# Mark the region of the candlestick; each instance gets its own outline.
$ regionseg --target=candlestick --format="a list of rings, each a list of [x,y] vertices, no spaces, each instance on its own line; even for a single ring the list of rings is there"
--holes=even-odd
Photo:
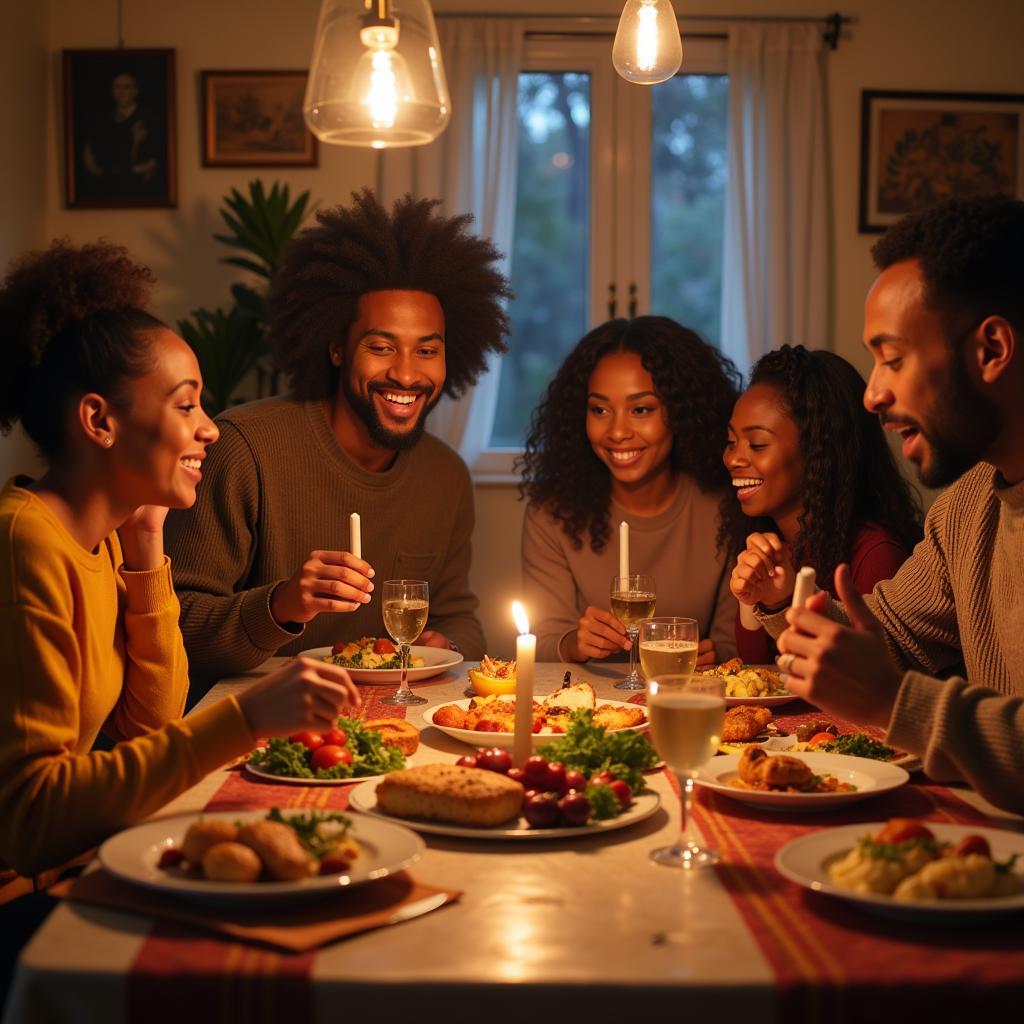
[[[357,558],[362,558],[361,549],[361,525],[360,516],[357,512],[350,515],[350,552]]]
[[[816,572],[813,567],[805,566],[800,569],[797,575],[792,601],[792,607],[803,607],[808,599],[815,591]]]
[[[512,762],[514,766],[522,767],[531,754],[532,746],[533,702],[533,684],[536,647],[536,636],[530,633],[525,610],[520,602],[516,601],[513,605],[513,614],[519,633],[516,642],[516,690]]]
[[[619,577],[628,578],[630,574],[629,569],[629,524],[625,521],[621,521],[619,531]]]

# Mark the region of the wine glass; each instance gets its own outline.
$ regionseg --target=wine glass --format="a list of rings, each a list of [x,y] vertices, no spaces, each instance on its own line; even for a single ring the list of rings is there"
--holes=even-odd
[[[611,612],[625,628],[631,642],[629,675],[615,685],[616,689],[643,690],[646,685],[637,668],[637,656],[639,625],[642,620],[653,616],[656,604],[656,589],[654,576],[636,574],[623,577],[615,576],[611,583]]]
[[[694,840],[689,814],[694,772],[717,752],[723,728],[725,709],[725,680],[720,676],[695,674],[666,674],[649,680],[647,691],[647,703],[651,735],[655,748],[676,776],[680,788],[681,827],[678,841],[671,846],[655,849],[649,856],[659,864],[687,869],[693,869],[715,864],[720,859],[717,851],[699,846]]]
[[[682,617],[655,617],[643,620],[640,624],[639,647],[639,658],[644,675],[649,679],[671,674],[690,674],[694,672],[698,650],[699,631],[697,619]]]
[[[392,705],[415,705],[427,703],[427,699],[413,693],[409,687],[407,679],[411,642],[421,634],[427,622],[429,607],[428,583],[423,580],[389,580],[383,584],[382,611],[384,624],[390,636],[399,646],[401,665],[400,687],[393,695],[381,698],[381,703]]]

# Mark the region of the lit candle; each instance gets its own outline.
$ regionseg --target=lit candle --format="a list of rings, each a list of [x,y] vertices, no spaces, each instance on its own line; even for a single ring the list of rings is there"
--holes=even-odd
[[[806,566],[800,569],[797,575],[792,601],[792,607],[803,607],[808,599],[815,591],[816,574],[814,568]]]
[[[533,704],[533,683],[536,648],[536,636],[530,633],[528,620],[522,604],[516,600],[511,607],[518,632],[516,644],[516,692],[513,749],[512,760],[514,766],[522,767],[531,753],[532,746]]]
[[[629,574],[629,524],[625,521],[620,522],[619,537],[619,576],[628,578]]]
[[[362,559],[361,548],[361,523],[359,513],[352,513],[350,516],[350,552],[357,558]]]

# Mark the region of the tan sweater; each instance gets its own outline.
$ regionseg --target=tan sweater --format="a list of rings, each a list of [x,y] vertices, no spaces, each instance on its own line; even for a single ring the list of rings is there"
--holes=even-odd
[[[182,609],[181,626],[192,670],[207,679],[246,670],[275,654],[293,654],[365,635],[386,636],[379,597],[379,584],[394,578],[422,579],[429,583],[430,609],[428,628],[443,631],[471,660],[484,655],[483,633],[475,613],[478,602],[468,582],[474,517],[471,480],[463,461],[441,441],[427,434],[413,449],[399,453],[391,468],[378,474],[361,468],[337,445],[322,403],[275,397],[230,409],[219,417],[220,440],[209,449],[195,506],[169,515],[165,534]],[[269,599],[274,588],[293,574],[315,549],[349,550],[349,515],[360,513],[363,557],[373,566],[378,589],[371,603],[350,614],[322,613],[300,630],[279,625],[270,613]]]
[[[927,774],[938,780],[964,779],[995,805],[1024,813],[1024,482],[1007,488],[992,466],[982,462],[936,499],[926,518],[924,538],[892,580],[880,582],[866,601],[885,629],[892,656],[906,669],[889,722],[888,739],[895,745],[922,756]],[[763,619],[775,637],[786,627],[781,614]],[[840,606],[834,606],[833,615],[845,619]]]
[[[609,543],[601,553],[592,552],[587,535],[577,550],[558,522],[549,514],[532,506],[526,510],[522,538],[522,555],[525,604],[537,639],[539,660],[565,660],[561,641],[578,627],[578,619],[589,605],[609,609],[611,580],[618,572],[618,525],[623,519],[630,524],[630,571],[654,575],[657,588],[656,614],[694,617],[698,621],[701,638],[712,637],[720,660],[735,655],[734,619],[736,604],[731,595],[722,557],[716,551],[718,499],[701,491],[694,481],[684,476],[672,505],[655,517],[634,517],[612,501],[609,516],[614,527]]]

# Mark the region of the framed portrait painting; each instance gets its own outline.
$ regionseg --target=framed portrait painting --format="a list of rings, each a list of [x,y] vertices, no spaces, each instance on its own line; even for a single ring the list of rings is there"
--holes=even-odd
[[[880,232],[904,215],[951,196],[967,197],[1001,192],[1024,199],[1024,94],[959,93],[867,90],[862,93],[859,231]]]
[[[172,49],[63,50],[65,141],[65,195],[67,206],[75,208],[176,207],[175,98],[175,61]]]
[[[306,127],[302,110],[308,72],[301,70],[248,71],[232,70],[205,70],[201,75],[202,117],[202,163],[209,167],[314,167],[318,165],[318,142]]]

